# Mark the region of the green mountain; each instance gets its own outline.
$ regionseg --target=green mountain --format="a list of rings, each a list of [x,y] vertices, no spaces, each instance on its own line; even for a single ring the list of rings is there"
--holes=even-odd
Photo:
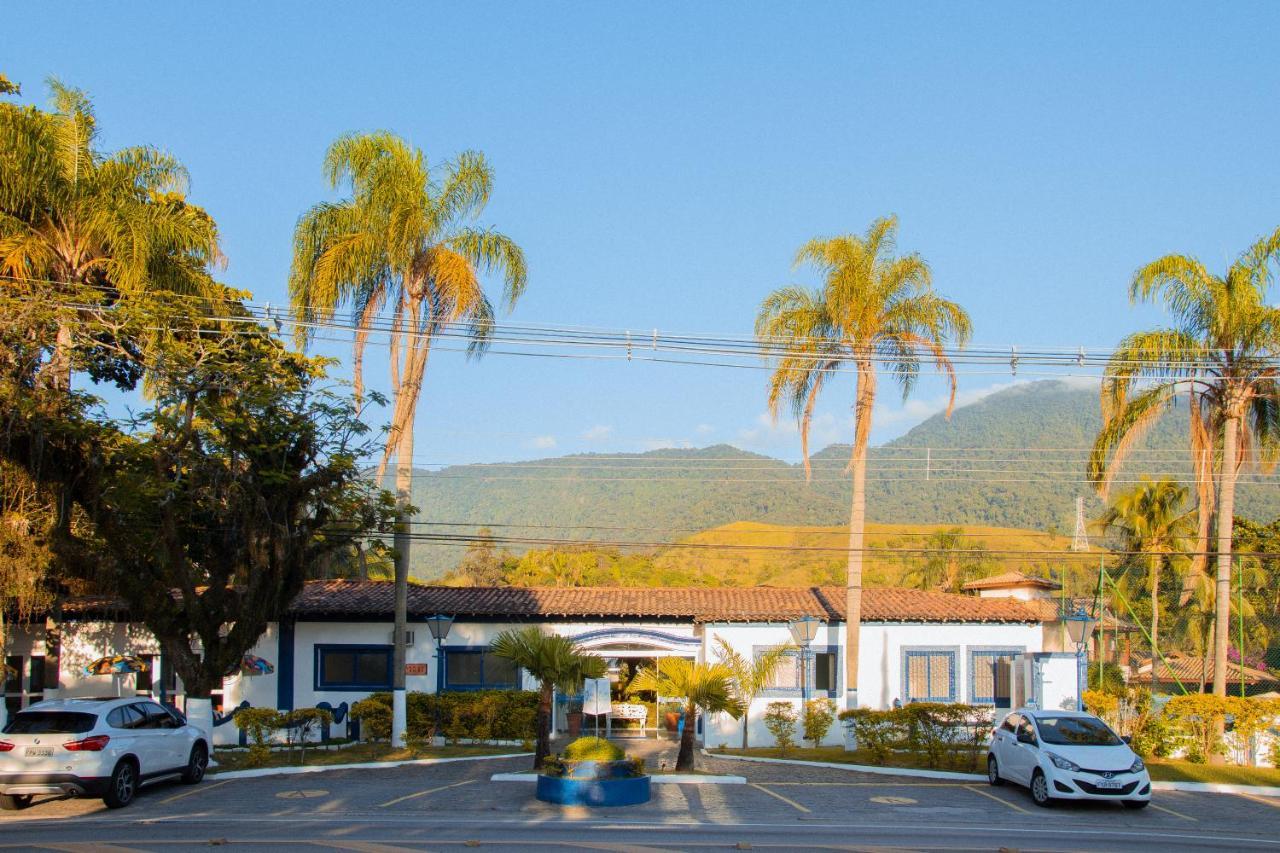
[[[741,520],[786,525],[839,525],[847,523],[851,487],[844,472],[849,446],[833,445],[814,455],[812,478],[806,483],[803,467],[724,445],[692,450],[661,450],[643,454],[585,454],[515,463],[456,466],[433,472],[416,471],[413,496],[421,521],[492,525],[495,535],[539,539],[569,539],[605,542],[660,543],[688,537],[698,531]],[[940,415],[929,418],[902,437],[871,450],[868,478],[868,517],[872,522],[906,524],[975,524],[1070,533],[1074,528],[1075,497],[1086,496],[1086,514],[1096,516],[1102,505],[1082,481],[1087,450],[1101,424],[1097,392],[1058,381],[1042,381],[1011,387],[956,410],[949,422]],[[1142,475],[1186,475],[1187,413],[1183,408],[1164,418],[1138,448],[1119,476],[1118,489]],[[1280,490],[1271,482],[1242,485],[1237,503],[1240,514],[1266,520],[1280,515]],[[436,578],[458,562],[461,546],[417,542],[414,548],[414,575],[421,578]],[[418,525],[416,530],[458,532],[458,528]]]

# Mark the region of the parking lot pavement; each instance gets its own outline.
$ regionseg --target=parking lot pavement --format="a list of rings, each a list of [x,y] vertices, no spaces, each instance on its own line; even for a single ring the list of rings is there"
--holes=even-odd
[[[747,785],[658,785],[649,804],[612,810],[553,806],[535,800],[531,783],[490,782],[493,773],[527,770],[528,758],[227,780],[213,777],[195,788],[165,783],[147,788],[129,809],[110,812],[97,801],[46,801],[20,813],[0,813],[0,847],[75,849],[112,843],[140,850],[223,841],[266,850],[297,843],[331,849],[367,849],[367,845],[441,847],[473,842],[534,847],[585,843],[647,845],[661,849],[747,844],[757,848],[801,849],[827,845],[850,850],[869,845],[990,849],[1001,846],[1041,849],[1280,849],[1280,799],[1160,791],[1151,809],[1129,812],[1116,803],[1062,805],[1050,810],[1035,808],[1025,791],[1012,787],[872,775],[834,769],[724,761],[708,757],[703,770],[747,776]]]

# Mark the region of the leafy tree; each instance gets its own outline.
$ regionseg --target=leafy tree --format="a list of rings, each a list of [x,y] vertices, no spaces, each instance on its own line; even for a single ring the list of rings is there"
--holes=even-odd
[[[499,553],[492,538],[491,528],[485,527],[479,530],[476,541],[469,545],[455,570],[450,574],[450,580],[469,586],[498,586],[504,584],[509,553],[505,551]]]
[[[1279,228],[1247,249],[1222,276],[1212,274],[1198,259],[1170,254],[1141,267],[1129,286],[1132,300],[1162,300],[1174,319],[1174,327],[1134,333],[1121,342],[1109,361],[1102,389],[1104,424],[1091,453],[1087,472],[1103,494],[1126,452],[1185,391],[1191,397],[1192,460],[1202,506],[1216,482],[1216,626],[1213,692],[1225,696],[1227,652],[1229,640],[1232,537],[1237,475],[1252,449],[1268,467],[1275,461],[1280,433],[1280,388],[1273,360],[1280,351],[1280,310],[1267,304],[1273,265],[1280,256]],[[1206,519],[1200,528],[1208,535]]]
[[[567,694],[575,694],[581,690],[585,679],[602,677],[605,670],[604,659],[580,651],[574,640],[562,636],[545,634],[534,625],[525,628],[506,630],[493,640],[491,647],[494,654],[511,661],[539,682],[540,688],[534,768],[539,769],[549,754],[552,701],[555,690]]]
[[[749,712],[752,703],[769,685],[784,659],[795,652],[794,644],[785,643],[771,647],[750,661],[722,638],[716,636],[716,655],[731,672],[733,693],[743,707],[742,749],[748,748]]]
[[[629,694],[653,690],[659,696],[680,697],[685,704],[684,724],[676,766],[676,771],[690,771],[694,769],[694,748],[697,713],[700,709],[706,715],[722,712],[728,713],[735,720],[741,718],[746,710],[740,698],[735,694],[733,671],[724,663],[698,663],[681,658],[660,659],[656,668],[642,668],[636,673],[628,687]]]
[[[59,497],[49,536],[55,554],[67,572],[120,596],[156,637],[192,697],[207,697],[302,587],[312,564],[388,516],[373,487],[358,469],[366,431],[349,401],[326,386],[323,361],[290,352],[255,323],[212,321],[190,310],[188,302],[140,297],[92,309],[46,304],[5,292],[0,300],[0,456]],[[149,406],[123,424],[107,416],[97,399],[85,392],[48,388],[38,377],[64,344],[72,368],[131,392],[146,375]],[[223,317],[237,313],[237,302],[227,301]],[[204,656],[191,649],[198,638]]]
[[[953,407],[957,380],[946,350],[948,341],[967,342],[972,325],[963,308],[933,292],[929,266],[917,253],[894,257],[897,218],[876,219],[863,236],[847,235],[810,241],[797,252],[796,265],[813,265],[824,278],[818,291],[790,285],[771,293],[761,305],[755,325],[756,337],[776,366],[769,382],[768,405],[775,418],[785,400],[799,423],[805,467],[809,472],[809,429],[816,400],[829,379],[851,364],[856,376],[854,441],[851,454],[852,498],[849,527],[846,614],[846,706],[856,706],[862,581],[865,543],[867,451],[877,384],[877,363],[885,363],[907,397],[916,383],[922,358],[930,358],[951,384],[947,415]]]
[[[21,91],[20,85],[9,80],[6,75],[0,73],[0,94],[13,95],[18,95]]]
[[[150,146],[133,146],[108,154],[96,148],[98,129],[93,107],[85,93],[50,79],[51,111],[0,102],[0,182],[0,277],[39,284],[46,298],[69,298],[74,289],[86,286],[122,296],[157,290],[204,294],[216,288],[207,272],[209,265],[221,261],[216,224],[204,210],[187,202],[188,175],[178,159]],[[52,381],[67,388],[71,374],[65,351],[70,329],[63,327],[57,357],[49,368]]]
[[[329,147],[324,164],[325,177],[334,189],[348,185],[352,196],[339,202],[318,204],[300,218],[295,234],[290,290],[295,313],[310,321],[327,321],[339,307],[350,306],[359,320],[354,349],[355,394],[358,405],[363,393],[363,356],[369,332],[388,309],[391,325],[392,417],[376,480],[382,485],[391,458],[397,462],[395,487],[399,510],[394,539],[395,561],[394,696],[397,723],[403,719],[405,638],[411,539],[409,533],[415,415],[430,348],[437,335],[460,325],[470,337],[470,354],[482,354],[493,327],[493,309],[479,278],[483,271],[504,275],[504,302],[511,308],[526,287],[527,274],[522,250],[504,234],[468,224],[487,204],[494,177],[482,153],[465,152],[442,169],[442,177],[432,176],[423,153],[391,133],[379,132],[341,136]],[[311,328],[299,326],[300,337],[307,338]],[[393,730],[393,742],[399,746],[401,733]]]
[[[1151,681],[1153,692],[1158,682],[1160,591],[1161,567],[1180,559],[1179,555],[1188,550],[1196,526],[1191,513],[1183,508],[1188,498],[1188,490],[1171,479],[1152,480],[1144,477],[1141,483],[1117,496],[1100,520],[1104,528],[1119,533],[1124,551],[1146,554],[1151,606],[1150,637],[1153,661]]]
[[[906,557],[907,568],[902,578],[903,584],[916,588],[928,590],[933,589],[959,593],[965,583],[989,573],[989,567],[994,563],[981,544],[974,544],[967,539],[960,527],[946,530],[934,531],[921,539],[910,543],[896,540],[890,545],[926,550],[926,555]]]

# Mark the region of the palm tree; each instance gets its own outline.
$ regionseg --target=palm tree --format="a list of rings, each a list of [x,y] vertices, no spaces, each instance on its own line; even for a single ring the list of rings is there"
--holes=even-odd
[[[97,149],[97,119],[86,93],[50,79],[51,111],[4,103],[0,109],[0,213],[0,274],[8,287],[36,285],[36,292],[48,298],[82,301],[90,290],[107,300],[153,290],[211,294],[217,289],[208,273],[209,265],[221,262],[216,224],[204,210],[185,201],[189,175],[175,157],[149,146],[131,146],[107,155]],[[69,388],[71,367],[67,353],[71,330],[64,326],[58,337],[58,353],[51,370],[53,385]]]
[[[1227,651],[1229,641],[1232,535],[1235,489],[1240,466],[1254,451],[1266,469],[1274,465],[1280,434],[1280,383],[1273,359],[1280,353],[1280,310],[1266,304],[1273,264],[1280,256],[1279,229],[1247,249],[1222,276],[1211,274],[1199,260],[1183,255],[1167,255],[1137,270],[1130,285],[1130,299],[1161,299],[1174,318],[1174,326],[1131,334],[1122,341],[1108,363],[1101,393],[1104,423],[1091,452],[1088,473],[1102,495],[1128,451],[1183,392],[1191,394],[1193,473],[1202,492],[1210,487],[1204,474],[1216,456],[1216,513],[1216,625],[1214,643],[1213,693],[1225,696]],[[1208,551],[1207,542],[1196,550]]]
[[[748,748],[749,713],[752,702],[768,687],[783,660],[797,651],[794,645],[786,643],[769,648],[750,661],[722,638],[716,636],[717,654],[720,660],[731,672],[733,694],[741,704],[743,712],[742,749]]]
[[[521,629],[510,629],[498,635],[491,644],[492,652],[525,670],[541,684],[537,719],[537,734],[534,769],[538,770],[549,754],[552,703],[555,690],[568,695],[581,691],[584,679],[603,677],[606,665],[602,658],[582,652],[571,638],[545,634],[534,625]]]
[[[1162,566],[1177,559],[1176,555],[1188,551],[1188,539],[1195,533],[1192,513],[1183,509],[1189,490],[1168,478],[1155,481],[1145,478],[1142,483],[1116,497],[1100,520],[1104,528],[1116,531],[1120,536],[1126,551],[1143,553],[1147,558],[1152,610],[1150,636],[1153,663],[1151,681],[1153,693],[1156,687],[1159,652],[1160,579]]]
[[[769,383],[768,406],[775,419],[783,402],[788,402],[799,424],[806,475],[809,471],[808,437],[813,410],[825,382],[851,363],[856,373],[854,435],[850,466],[852,485],[846,603],[846,707],[857,706],[858,657],[864,548],[867,450],[877,383],[877,364],[886,364],[907,397],[916,383],[922,358],[930,358],[949,381],[948,418],[954,404],[957,380],[945,346],[950,341],[966,344],[971,330],[970,318],[960,306],[933,292],[929,267],[916,252],[895,258],[896,216],[875,220],[864,234],[811,240],[798,251],[795,264],[815,266],[824,279],[817,291],[790,285],[773,292],[761,305],[755,325],[756,337],[776,364]]]
[[[636,673],[628,687],[628,693],[652,691],[661,697],[681,697],[685,704],[684,723],[676,766],[676,771],[692,771],[694,767],[694,751],[697,712],[701,710],[705,714],[724,712],[736,720],[743,716],[745,709],[741,699],[735,692],[733,671],[724,663],[699,663],[681,658],[660,659],[656,668],[642,668]]]
[[[522,250],[505,235],[469,224],[485,207],[492,189],[492,172],[482,153],[465,152],[434,176],[423,153],[389,132],[341,136],[329,147],[324,164],[325,177],[333,188],[349,185],[352,197],[335,203],[320,203],[301,217],[296,229],[290,288],[294,313],[308,323],[328,321],[339,307],[351,306],[357,319],[353,366],[356,399],[363,396],[363,357],[369,333],[386,314],[390,321],[392,417],[376,480],[383,484],[389,460],[396,459],[395,487],[398,510],[394,536],[395,566],[395,634],[393,658],[393,741],[399,742],[405,718],[404,665],[410,538],[408,529],[416,409],[431,345],[440,332],[461,326],[470,337],[469,354],[481,354],[493,327],[493,309],[480,280],[481,272],[499,272],[504,278],[504,303],[510,309],[525,289],[527,274]],[[299,325],[298,334],[305,342],[311,326]]]

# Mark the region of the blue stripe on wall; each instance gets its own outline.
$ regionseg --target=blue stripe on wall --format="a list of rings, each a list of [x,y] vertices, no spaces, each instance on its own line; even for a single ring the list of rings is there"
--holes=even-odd
[[[277,709],[283,711],[294,710],[294,678],[295,626],[293,620],[284,620],[279,623],[278,640],[277,671]]]

